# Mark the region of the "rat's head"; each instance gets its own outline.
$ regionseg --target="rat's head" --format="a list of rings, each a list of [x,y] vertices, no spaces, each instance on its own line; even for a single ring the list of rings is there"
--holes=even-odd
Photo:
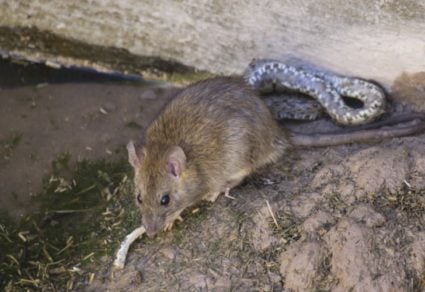
[[[155,148],[137,148],[131,140],[127,146],[130,164],[134,167],[135,174],[134,178],[136,203],[140,208],[142,215],[142,220],[148,236],[153,236],[175,220],[187,205],[184,194],[187,190],[184,186],[184,174],[186,167],[186,156],[181,147],[177,146],[168,147],[165,149]]]

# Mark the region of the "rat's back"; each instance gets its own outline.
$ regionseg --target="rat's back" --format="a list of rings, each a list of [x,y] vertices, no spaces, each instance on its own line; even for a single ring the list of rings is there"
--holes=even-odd
[[[274,160],[277,141],[281,144],[282,132],[267,107],[254,91],[250,88],[240,79],[223,77],[204,80],[187,87],[174,98],[164,109],[148,129],[146,137],[146,144],[164,144],[168,146],[177,145],[183,148],[189,160],[202,160],[211,166],[221,165],[221,169],[227,162],[245,167],[249,164],[256,164],[257,161],[264,165],[265,160]]]

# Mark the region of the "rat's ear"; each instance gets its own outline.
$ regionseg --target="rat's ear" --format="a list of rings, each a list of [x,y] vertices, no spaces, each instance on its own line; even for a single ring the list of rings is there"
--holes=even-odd
[[[144,149],[136,149],[136,147],[133,141],[131,140],[127,145],[128,156],[129,162],[133,167],[134,169],[138,169],[139,168],[144,157]]]
[[[178,146],[174,146],[169,149],[169,150],[167,154],[166,166],[166,170],[169,175],[175,178],[179,178],[185,167],[186,163],[186,156],[182,148]]]

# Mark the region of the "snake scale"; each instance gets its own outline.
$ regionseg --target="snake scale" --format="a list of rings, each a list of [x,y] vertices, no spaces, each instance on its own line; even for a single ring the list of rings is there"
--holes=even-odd
[[[382,88],[375,84],[359,78],[341,76],[329,73],[317,72],[309,71],[305,69],[288,65],[278,60],[262,59],[256,60],[254,59],[244,74],[245,81],[255,89],[261,92],[266,92],[271,90],[280,92],[288,90],[310,96],[317,101],[316,103],[308,99],[303,101],[296,98],[291,98],[282,103],[282,98],[274,96],[266,98],[266,102],[272,109],[277,119],[288,118],[313,119],[318,116],[321,106],[336,123],[343,125],[356,125],[368,123],[374,120],[379,116],[384,113],[385,105],[385,94]],[[351,107],[345,103],[343,97],[347,97],[358,99],[363,105],[358,108]],[[305,109],[298,114],[295,110],[287,110],[296,107],[301,107]],[[274,109],[272,108],[280,105],[284,110]]]

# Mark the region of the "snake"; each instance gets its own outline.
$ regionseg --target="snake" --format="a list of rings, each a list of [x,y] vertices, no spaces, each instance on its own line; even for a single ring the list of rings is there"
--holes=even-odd
[[[319,117],[321,108],[338,124],[346,126],[351,125],[359,125],[369,123],[377,118],[384,113],[386,104],[386,98],[384,90],[378,85],[372,82],[360,78],[343,76],[328,72],[314,71],[299,67],[289,65],[279,60],[267,59],[254,59],[249,65],[244,74],[245,82],[261,93],[289,91],[296,93],[310,96],[312,98],[303,101],[296,96],[292,96],[289,100],[283,101],[281,97],[273,96],[267,98],[266,102],[274,114],[277,119],[289,118],[312,119]],[[347,97],[357,99],[363,105],[359,107],[352,107],[345,102],[343,97]],[[297,108],[304,108],[304,111],[300,110],[297,114]]]

